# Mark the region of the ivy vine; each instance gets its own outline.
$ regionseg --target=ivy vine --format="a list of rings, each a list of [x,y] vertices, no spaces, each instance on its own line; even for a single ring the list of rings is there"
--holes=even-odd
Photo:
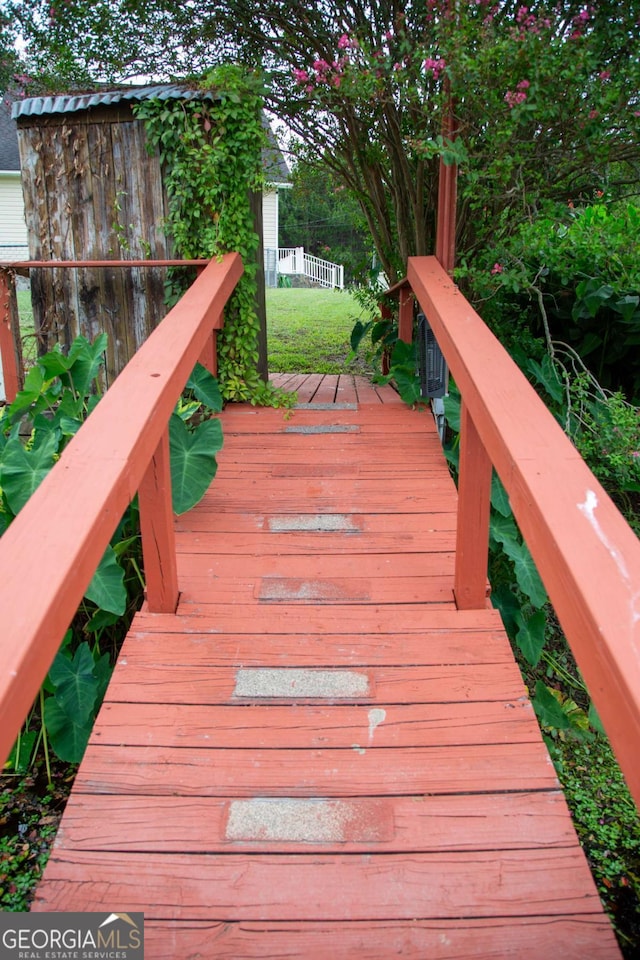
[[[250,191],[259,191],[263,188],[262,150],[267,140],[262,121],[262,81],[259,75],[232,64],[219,65],[200,79],[191,81],[194,96],[171,100],[149,99],[134,105],[135,116],[144,121],[150,151],[157,150],[163,167],[169,203],[169,214],[166,229],[173,239],[178,253],[188,259],[209,258],[235,251],[243,257],[244,273],[226,307],[224,328],[218,338],[219,378],[223,399],[270,406],[288,405],[289,398],[263,381],[257,371],[259,324],[256,307],[259,238],[256,233],[250,202]],[[180,281],[176,290],[174,281],[173,295],[181,293]]]

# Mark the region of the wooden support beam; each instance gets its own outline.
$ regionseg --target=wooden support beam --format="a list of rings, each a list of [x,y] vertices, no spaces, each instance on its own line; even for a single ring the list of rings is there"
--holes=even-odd
[[[6,402],[10,403],[14,400],[20,388],[19,331],[16,292],[14,274],[9,270],[0,268],[0,358],[2,367]]]
[[[487,606],[487,580],[490,504],[492,465],[464,401],[461,412],[460,450],[458,496],[458,513],[454,589],[458,609],[481,609]]]
[[[162,437],[140,484],[139,493],[140,518],[147,603],[151,613],[175,613],[179,596],[172,502],[169,439],[169,434],[167,429]]]
[[[407,284],[399,290],[399,308],[398,331],[398,336],[400,340],[408,344],[412,343],[413,335],[413,327],[414,297],[411,289]]]

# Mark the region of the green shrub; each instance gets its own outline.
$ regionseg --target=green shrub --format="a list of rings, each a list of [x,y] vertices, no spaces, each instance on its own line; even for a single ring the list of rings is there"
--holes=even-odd
[[[640,396],[640,254],[640,209],[632,203],[611,206],[600,202],[581,208],[556,208],[523,224],[501,247],[490,249],[480,258],[462,265],[458,275],[485,319],[506,346],[523,336],[565,342],[578,353],[602,386],[614,391],[622,390],[633,401]]]

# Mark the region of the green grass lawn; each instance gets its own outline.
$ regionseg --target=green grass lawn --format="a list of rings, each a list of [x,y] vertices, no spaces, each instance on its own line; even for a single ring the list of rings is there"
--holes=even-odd
[[[276,288],[266,290],[268,360],[269,370],[273,372],[288,372],[338,374],[348,372],[367,375],[372,372],[363,354],[347,365],[347,359],[350,352],[350,334],[356,319],[367,319],[362,308],[349,292],[314,288]]]
[[[36,356],[36,345],[34,333],[34,323],[31,299],[31,294],[29,290],[17,290],[17,301],[23,353],[23,361],[35,360]]]
[[[338,374],[348,372],[370,376],[371,368],[367,362],[364,348],[355,360],[347,365],[347,359],[350,352],[350,333],[357,318],[366,319],[363,309],[349,292],[314,288],[277,288],[266,290],[268,353],[269,371],[277,372]],[[35,341],[33,333],[33,315],[29,291],[17,291],[24,359],[35,359]]]

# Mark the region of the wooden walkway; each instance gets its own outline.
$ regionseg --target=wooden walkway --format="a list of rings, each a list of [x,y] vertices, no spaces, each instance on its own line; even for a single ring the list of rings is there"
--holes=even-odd
[[[144,911],[147,958],[370,958],[542,958],[557,954],[575,960],[619,957],[497,612],[457,612],[452,598],[456,496],[430,415],[406,409],[392,392],[349,377],[310,377],[277,381],[300,390],[301,408],[290,413],[239,406],[223,413],[225,440],[217,478],[201,505],[177,522],[181,597],[176,616],[140,612],[132,624],[78,777],[34,909]]]

